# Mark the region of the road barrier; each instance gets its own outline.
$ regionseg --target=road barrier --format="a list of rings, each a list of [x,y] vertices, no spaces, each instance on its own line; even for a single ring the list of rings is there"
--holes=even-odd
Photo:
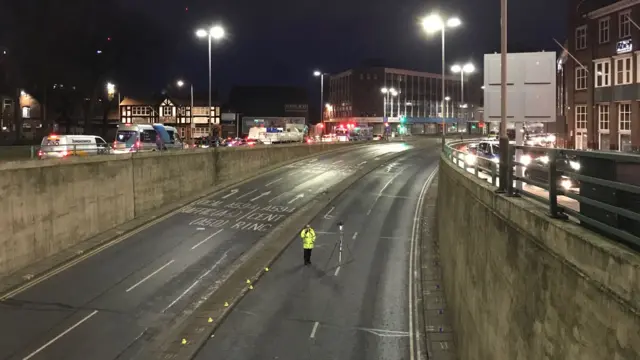
[[[505,196],[524,196],[546,205],[552,218],[562,219],[575,218],[584,227],[640,251],[640,155],[597,151],[591,151],[510,145],[508,150],[509,156],[506,160],[507,168],[512,170],[506,176]],[[502,159],[484,157],[480,154],[468,150],[469,145],[479,141],[477,139],[465,141],[449,141],[444,148],[445,155],[455,164],[472,173],[477,177],[485,179],[495,186],[499,185],[499,165]],[[533,186],[528,190],[522,183]],[[559,201],[562,198],[574,201]],[[545,191],[531,191],[537,188]]]

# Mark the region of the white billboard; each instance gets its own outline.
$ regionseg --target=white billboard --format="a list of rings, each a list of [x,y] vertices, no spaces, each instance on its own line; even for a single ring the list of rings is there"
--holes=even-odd
[[[507,122],[556,122],[556,54],[552,52],[536,52],[534,53],[507,53]],[[484,122],[499,122],[501,118],[501,54],[484,54]]]

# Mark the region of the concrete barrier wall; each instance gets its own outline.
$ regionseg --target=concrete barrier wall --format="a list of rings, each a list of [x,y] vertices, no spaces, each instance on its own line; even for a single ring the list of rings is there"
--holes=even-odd
[[[545,213],[543,207],[526,199],[505,197],[494,193],[495,188],[456,167],[443,158],[441,162],[438,189],[438,237],[447,305],[452,313],[459,358],[467,360],[561,359],[566,360],[640,359],[640,256],[608,240],[569,222],[551,219]]]
[[[89,238],[133,219],[137,216],[173,203],[182,198],[213,190],[215,186],[227,184],[231,181],[241,181],[256,175],[275,165],[306,156],[352,145],[348,144],[320,144],[316,145],[299,145],[252,148],[222,148],[189,152],[161,153],[148,153],[88,158],[70,158],[62,162],[55,160],[14,162],[0,165],[0,278]]]

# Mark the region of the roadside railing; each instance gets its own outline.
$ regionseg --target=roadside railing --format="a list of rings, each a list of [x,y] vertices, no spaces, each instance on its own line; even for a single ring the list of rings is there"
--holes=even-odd
[[[631,154],[596,151],[584,151],[538,147],[509,145],[506,167],[511,170],[505,177],[504,196],[520,196],[527,197],[546,206],[550,217],[558,219],[575,219],[581,226],[617,241],[622,242],[635,249],[640,251],[640,156]],[[477,151],[469,151],[469,146],[479,140],[449,141],[443,150],[452,163],[489,182],[494,186],[500,187],[499,165],[502,159],[485,156]]]

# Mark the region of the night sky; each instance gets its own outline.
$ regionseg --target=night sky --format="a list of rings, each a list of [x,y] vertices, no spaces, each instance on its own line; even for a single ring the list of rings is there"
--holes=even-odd
[[[222,43],[213,47],[214,82],[224,93],[234,84],[291,84],[311,87],[316,80],[311,75],[312,70],[317,67],[328,72],[338,72],[349,68],[368,58],[383,59],[388,66],[434,72],[440,72],[440,35],[430,37],[421,32],[419,23],[421,16],[437,9],[443,14],[455,14],[463,20],[463,26],[449,32],[447,38],[447,62],[473,60],[480,67],[483,53],[499,51],[499,0],[449,0],[445,2],[406,0],[334,0],[312,1],[286,0],[257,1],[253,0],[122,0],[126,7],[153,22],[160,31],[157,35],[163,42],[156,48],[146,49],[146,56],[135,57],[129,68],[128,74],[144,74],[137,83],[131,79],[120,79],[133,91],[161,87],[177,77],[192,78],[197,88],[207,89],[207,42],[196,38],[193,33],[198,27],[213,23],[223,24],[229,35]],[[520,49],[532,49],[559,50],[552,39],[564,40],[566,29],[566,7],[562,0],[512,1],[509,10],[509,43]]]

